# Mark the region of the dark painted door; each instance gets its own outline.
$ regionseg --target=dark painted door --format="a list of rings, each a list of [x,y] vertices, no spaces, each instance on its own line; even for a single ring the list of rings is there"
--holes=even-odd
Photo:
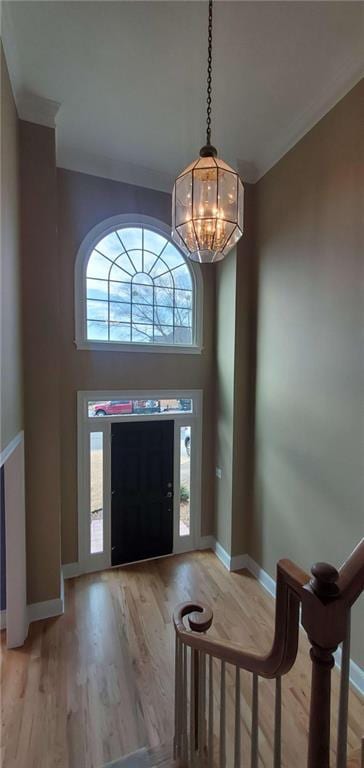
[[[139,422],[113,423],[111,427],[112,444],[111,449],[111,529],[112,565],[120,564],[171,553],[173,548],[173,501],[174,421]]]

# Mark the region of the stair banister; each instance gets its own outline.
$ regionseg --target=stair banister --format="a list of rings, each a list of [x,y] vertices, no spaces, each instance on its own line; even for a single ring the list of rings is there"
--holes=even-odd
[[[213,658],[221,661],[221,695],[223,710],[220,715],[219,767],[225,768],[225,664],[230,664],[236,667],[234,768],[239,766],[240,758],[240,668],[253,674],[253,712],[251,738],[251,768],[256,768],[258,760],[258,677],[276,678],[276,690],[274,720],[274,768],[281,768],[281,676],[287,673],[295,662],[298,646],[299,610],[302,605],[301,620],[311,645],[312,674],[307,768],[329,768],[330,740],[331,672],[334,662],[334,653],[339,644],[343,643],[342,675],[339,708],[337,768],[347,768],[346,752],[350,631],[350,609],[364,589],[364,538],[339,570],[326,563],[318,563],[311,568],[311,577],[287,559],[277,564],[277,583],[274,639],[270,652],[264,655],[247,653],[236,643],[227,643],[211,638],[205,634],[212,624],[212,612],[209,607],[195,602],[186,602],[176,607],[173,618],[176,635],[176,674],[179,681],[185,680],[187,660],[186,651],[190,647],[193,669],[197,669],[202,657],[205,671],[208,656],[208,707],[201,706],[201,695],[206,696],[206,680],[201,684],[201,677],[197,674],[191,675],[190,693],[194,696],[191,765],[201,765],[206,763],[194,761],[202,756],[207,742],[208,764],[214,765],[213,724],[214,713],[213,700]],[[187,686],[180,685],[183,701],[176,700],[177,709],[176,722],[182,723],[180,711],[187,710]],[[181,727],[175,738],[176,754],[187,755]],[[208,721],[207,741],[205,723],[206,708]],[[189,630],[183,621],[188,618]]]

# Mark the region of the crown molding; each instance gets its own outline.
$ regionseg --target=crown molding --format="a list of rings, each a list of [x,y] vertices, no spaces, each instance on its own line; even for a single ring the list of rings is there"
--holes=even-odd
[[[55,129],[56,121],[56,117],[60,107],[60,103],[47,98],[42,97],[30,92],[21,91],[16,100],[18,114],[20,119]]]
[[[257,164],[257,174],[254,183],[260,179],[321,120],[364,76],[364,65],[363,56],[361,53],[355,57],[351,56],[336,74],[330,86],[326,86],[319,96],[310,103],[306,109],[300,112],[288,126],[285,137],[268,148]]]
[[[57,153],[57,166],[61,168],[112,180],[131,184],[142,187],[164,192],[171,193],[175,179],[174,175],[161,171],[121,160],[108,157],[87,152],[78,147],[59,146]]]

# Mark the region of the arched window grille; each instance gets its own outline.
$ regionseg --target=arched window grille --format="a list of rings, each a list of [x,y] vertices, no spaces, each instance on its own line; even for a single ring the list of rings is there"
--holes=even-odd
[[[76,346],[107,348],[111,346],[156,347],[183,349],[187,347],[200,348],[198,299],[199,269],[190,265],[166,231],[152,227],[149,223],[133,223],[106,227],[106,231],[99,230],[82,243],[76,265]]]

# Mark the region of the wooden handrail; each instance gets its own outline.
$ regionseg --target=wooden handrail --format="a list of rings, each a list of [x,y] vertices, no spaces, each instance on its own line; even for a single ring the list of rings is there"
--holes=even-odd
[[[173,618],[176,631],[179,637],[185,644],[198,651],[202,651],[226,662],[266,678],[274,678],[286,673],[293,666],[297,653],[298,642],[299,608],[302,590],[309,580],[309,575],[304,572],[288,560],[281,560],[277,566],[277,581],[275,627],[273,644],[270,652],[264,656],[245,652],[240,646],[234,643],[227,644],[217,639],[212,639],[199,633],[204,632],[211,626],[212,618],[212,613],[209,608],[201,604],[188,602],[180,605],[175,609]],[[191,630],[186,629],[183,619],[188,615]]]

